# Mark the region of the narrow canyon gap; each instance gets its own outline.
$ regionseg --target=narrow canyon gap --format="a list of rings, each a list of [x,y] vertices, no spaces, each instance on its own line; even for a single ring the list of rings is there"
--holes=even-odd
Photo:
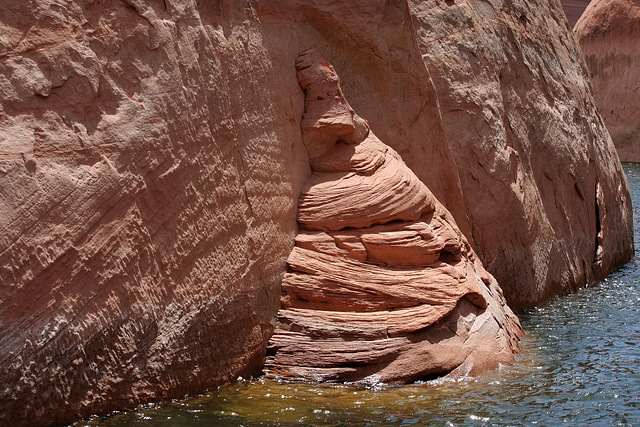
[[[575,27],[574,31],[584,54],[590,73],[594,96],[608,130],[613,140],[622,161],[640,162],[640,85],[640,53],[637,48],[640,44],[640,0],[593,0]]]

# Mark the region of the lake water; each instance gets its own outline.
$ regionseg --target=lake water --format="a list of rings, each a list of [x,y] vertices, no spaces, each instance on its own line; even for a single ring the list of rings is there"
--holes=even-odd
[[[97,417],[74,424],[78,426],[181,426],[394,425],[398,426],[421,425],[538,425],[543,426],[570,425],[640,425],[640,260],[636,257],[601,283],[569,296],[555,298],[543,307],[519,314],[527,334],[521,344],[522,353],[517,364],[473,378],[454,381],[435,381],[416,385],[392,387],[360,387],[332,385],[282,384],[261,379],[240,382],[189,399],[146,405],[133,412],[115,414],[106,418]],[[639,249],[640,199],[640,165],[624,164],[633,195],[636,245]]]

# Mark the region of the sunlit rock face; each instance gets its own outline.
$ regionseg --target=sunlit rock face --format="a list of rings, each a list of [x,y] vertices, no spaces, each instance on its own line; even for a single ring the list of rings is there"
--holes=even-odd
[[[448,212],[404,163],[398,154],[378,139],[369,129],[368,123],[355,114],[344,98],[335,70],[314,50],[302,53],[297,61],[298,79],[306,94],[305,113],[302,123],[303,139],[311,155],[312,175],[304,186],[298,204],[298,221],[301,229],[288,260],[289,272],[284,276],[277,328],[269,343],[269,353],[265,369],[268,376],[286,380],[407,382],[451,373],[478,373],[513,361],[521,331],[518,320],[507,306],[495,279],[485,271]]]
[[[470,240],[484,265],[498,280],[511,307],[520,310],[601,279],[614,266],[626,262],[633,254],[631,203],[626,179],[612,142],[591,94],[587,70],[579,46],[569,30],[560,4],[541,0],[511,2],[462,0],[447,2],[410,0],[410,5],[419,47],[437,93],[444,130],[457,168],[464,197],[465,211],[470,221]],[[459,222],[456,211],[449,209]]]
[[[591,76],[594,97],[620,157],[621,161],[640,162],[640,0],[593,0],[575,28],[575,33],[584,54]]]
[[[191,394],[261,372],[280,301],[281,284],[297,232],[298,198],[311,173],[309,155],[328,144],[321,138],[303,143],[304,92],[299,86],[294,65],[300,52],[319,46],[338,70],[348,102],[452,215],[463,236],[504,290],[505,298],[517,308],[534,306],[554,294],[569,292],[614,268],[631,254],[631,220],[626,183],[592,104],[579,62],[577,45],[569,33],[559,3],[443,0],[410,3],[406,1],[228,0],[2,0],[0,4],[0,418],[7,425],[65,424],[86,416]],[[383,155],[365,156],[358,167],[376,169]],[[380,260],[385,258],[377,241],[367,241]],[[433,223],[415,216],[415,203],[405,213],[418,222]]]

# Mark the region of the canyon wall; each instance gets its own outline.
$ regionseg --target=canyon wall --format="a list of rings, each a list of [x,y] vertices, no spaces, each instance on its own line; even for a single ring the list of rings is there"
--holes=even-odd
[[[561,0],[562,7],[564,11],[568,21],[571,28],[573,28],[580,18],[591,1],[592,0]]]
[[[280,286],[296,232],[296,209],[299,194],[311,171],[300,127],[305,99],[296,79],[295,58],[309,47],[320,48],[341,76],[346,97],[379,138],[397,152],[451,214],[473,248],[502,285],[508,301],[518,308],[531,306],[601,277],[632,254],[630,202],[625,178],[584,79],[585,69],[577,46],[560,22],[560,3],[475,2],[337,1],[292,0],[272,1],[121,0],[89,1],[8,0],[0,4],[0,403],[0,419],[12,425],[63,423],[82,416],[184,395],[260,372],[279,306]]]
[[[590,71],[594,97],[622,161],[640,162],[640,0],[593,0],[575,28],[575,34],[578,39]]]
[[[273,67],[274,50],[261,36],[262,28],[252,12],[236,6],[227,10],[204,10],[201,17],[194,2],[132,1],[81,2],[11,1],[0,4],[1,27],[0,198],[0,418],[13,425],[68,422],[78,417],[192,392],[260,372],[273,316],[279,305],[279,285],[295,230],[296,198],[308,168],[297,120],[303,109],[292,65]]]
[[[566,26],[565,18],[558,3],[541,0],[531,2],[493,0],[486,2],[459,0],[447,3],[410,1],[418,42],[438,96],[445,132],[455,158],[471,228],[471,239],[485,266],[498,280],[511,307],[518,310],[601,279],[611,266],[625,262],[633,254],[630,206],[627,184],[613,145],[591,95],[585,64],[578,45]]]

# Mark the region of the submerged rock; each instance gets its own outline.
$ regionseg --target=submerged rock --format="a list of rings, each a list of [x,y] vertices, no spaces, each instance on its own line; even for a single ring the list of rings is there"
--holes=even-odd
[[[640,162],[640,0],[593,0],[575,27],[575,33],[584,54],[590,72],[594,97],[620,157],[621,161]]]
[[[521,330],[518,320],[508,307],[494,278],[485,271],[450,214],[391,148],[381,142],[369,129],[367,122],[355,114],[345,99],[333,67],[312,50],[302,53],[297,61],[298,79],[306,93],[305,112],[302,122],[303,139],[311,155],[312,175],[303,188],[298,204],[298,221],[301,229],[295,240],[295,246],[288,259],[289,270],[282,283],[281,309],[278,313],[276,330],[270,341],[265,371],[268,376],[288,380],[408,382],[455,372],[474,374],[513,362]]]

